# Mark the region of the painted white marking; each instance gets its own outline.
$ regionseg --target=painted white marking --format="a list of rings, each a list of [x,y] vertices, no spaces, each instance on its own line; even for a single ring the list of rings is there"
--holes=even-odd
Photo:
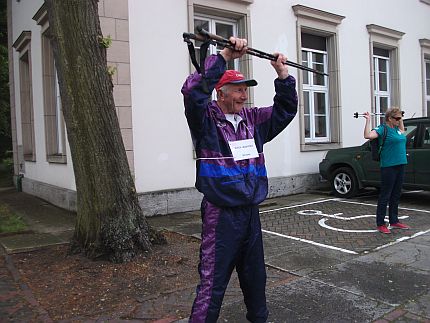
[[[378,205],[374,204],[366,203],[352,201],[348,201],[340,199],[332,199],[332,201],[337,201],[343,203],[356,204],[368,206],[372,206],[376,207]],[[399,209],[410,211],[413,211],[426,213],[430,213],[430,211],[429,210],[425,210],[415,209],[411,208],[399,207]]]
[[[328,218],[332,218],[342,220],[348,221],[363,218],[371,217],[375,217],[375,215],[362,215],[349,217],[339,216],[343,214],[344,213],[326,214],[321,211],[317,210],[302,210],[297,212],[297,213],[303,215],[316,215]]]
[[[322,203],[330,201],[336,201],[339,199],[328,199],[324,200],[321,200],[307,203],[290,206],[283,207],[275,209],[266,210],[258,212],[261,213],[259,214],[273,212],[288,209],[293,208],[310,205],[315,204]]]
[[[339,216],[344,213],[326,214],[321,211],[317,210],[302,210],[297,212],[298,214],[305,215],[316,215],[324,217],[323,219],[320,219],[318,223],[320,226],[330,230],[342,232],[357,233],[369,233],[378,232],[378,230],[355,230],[341,229],[330,226],[325,223],[328,219],[328,218],[332,218],[340,220],[348,221],[363,218],[375,217],[375,215],[362,215],[350,217]],[[399,219],[405,219],[410,216],[400,216]],[[385,218],[388,219],[388,217]]]
[[[340,251],[345,253],[354,254],[358,254],[357,252],[346,249],[340,248],[333,246],[323,244],[309,240],[296,237],[282,234],[262,229],[262,233],[263,232],[274,235],[289,239],[306,243],[322,247],[329,249]]]
[[[328,225],[325,223],[328,219],[326,218],[322,218],[324,219],[319,220],[318,224],[322,227],[330,230],[342,232],[353,233],[370,233],[379,232],[376,230],[352,230],[336,228]],[[374,215],[371,216],[374,217]]]
[[[274,209],[260,211],[259,214],[266,213],[295,208],[304,206],[322,203],[332,201],[344,203],[363,205],[376,207],[376,204],[365,203],[352,201],[343,200],[338,198],[321,200]],[[306,243],[351,254],[359,254],[356,252],[351,250],[345,249],[323,244],[309,240],[281,234],[274,232],[262,229],[262,232]],[[300,214],[309,215],[318,215],[330,218],[333,218],[345,220],[351,220],[368,217],[375,217],[375,215],[363,215],[351,217],[340,217],[341,213],[336,213],[331,215],[323,214],[322,211],[317,210],[303,210],[296,213],[305,212]],[[325,222],[329,219],[323,218],[317,223],[326,228],[332,230],[344,232],[377,232],[377,230],[351,230],[339,229],[329,226]],[[427,231],[419,232],[409,237],[400,238],[395,241],[385,245],[378,247],[372,250],[376,251],[389,246],[421,235],[430,232],[430,230],[425,230]],[[410,208],[399,207],[399,209],[418,212],[430,213],[430,211]],[[408,218],[408,216],[400,216],[399,219],[403,219]],[[367,254],[369,251],[365,251]]]
[[[416,190],[412,191],[406,191],[402,192],[402,194],[406,194],[417,193],[423,192],[423,190]]]
[[[373,250],[373,251],[377,251],[382,249],[396,244],[400,242],[408,240],[422,235],[430,232],[430,228],[429,230],[423,231],[418,232],[411,236],[406,236],[398,239],[394,241],[384,245],[378,247],[374,249]]]
[[[297,213],[303,215],[316,215],[321,216],[334,218],[339,219],[347,219],[344,217],[339,216],[343,214],[344,213],[326,214],[319,210],[302,210],[297,212]]]

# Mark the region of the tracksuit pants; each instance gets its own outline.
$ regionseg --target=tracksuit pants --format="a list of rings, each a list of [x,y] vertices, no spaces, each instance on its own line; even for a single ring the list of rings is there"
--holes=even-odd
[[[247,310],[247,319],[252,322],[266,322],[268,315],[265,296],[266,276],[260,219],[258,205],[228,208],[224,207],[219,207],[211,203],[204,198],[202,202],[201,212],[202,216],[202,238],[200,250],[200,261],[199,265],[200,283],[197,287],[196,296],[189,321],[193,323],[208,322],[216,322],[218,318],[226,288],[229,282],[233,269],[237,271]]]

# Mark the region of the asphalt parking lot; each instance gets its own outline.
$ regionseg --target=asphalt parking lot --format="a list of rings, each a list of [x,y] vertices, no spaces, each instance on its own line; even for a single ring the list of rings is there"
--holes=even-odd
[[[418,198],[420,202],[430,200],[430,196],[426,197],[427,193],[414,193],[415,195],[408,194],[405,198],[410,206],[403,205],[399,206],[399,220],[411,226],[411,230],[401,230],[395,229],[391,230],[392,234],[388,235],[379,234],[376,229],[374,212],[376,208],[377,198],[376,194],[352,200],[332,198],[312,200],[297,204],[262,210],[261,215],[262,225],[266,240],[271,240],[274,236],[292,240],[295,244],[299,243],[303,246],[307,244],[351,255],[362,255],[430,232],[430,205],[414,205],[413,197]],[[271,250],[267,243],[265,248]]]
[[[430,192],[404,192],[401,199],[399,213],[401,221],[411,226],[410,230],[393,229],[392,234],[384,235],[375,230],[375,214],[377,199],[377,191],[367,191],[357,198],[348,200],[335,198],[327,194],[302,194],[268,200],[262,204],[260,212],[265,250],[265,261],[269,271],[276,270],[293,275],[295,279],[267,288],[267,297],[270,314],[270,322],[376,322],[395,321],[396,317],[401,317],[395,322],[430,322]],[[158,226],[199,237],[200,229],[199,211],[151,219]],[[240,297],[232,297],[224,302],[220,322],[243,322],[246,310]]]

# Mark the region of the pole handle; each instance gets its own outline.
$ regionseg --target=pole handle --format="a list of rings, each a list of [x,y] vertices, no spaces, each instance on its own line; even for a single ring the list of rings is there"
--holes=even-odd
[[[364,116],[364,114],[360,114],[357,112],[356,111],[353,115],[354,118],[358,118],[360,116]],[[370,113],[370,115],[375,115],[373,116],[380,115],[385,115],[385,113]],[[404,116],[405,112],[406,111],[401,111],[402,115],[402,117]]]

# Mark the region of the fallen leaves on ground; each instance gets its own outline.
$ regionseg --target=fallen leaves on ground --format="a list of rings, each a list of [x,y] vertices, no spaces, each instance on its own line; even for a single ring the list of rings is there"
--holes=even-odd
[[[31,252],[13,255],[13,261],[22,279],[30,288],[40,305],[49,312],[50,317],[54,320],[65,320],[79,317],[83,319],[100,317],[113,318],[133,318],[133,313],[139,312],[139,306],[146,301],[165,296],[195,286],[198,281],[197,269],[199,249],[199,240],[174,233],[165,232],[168,245],[156,246],[150,254],[142,254],[129,263],[116,264],[105,261],[92,261],[80,255],[68,255],[68,245],[62,245]],[[172,315],[169,308],[161,306],[152,306],[149,317],[160,318]],[[174,310],[176,317],[186,317],[188,304],[182,304],[179,310]],[[140,312],[140,319],[144,318]]]

